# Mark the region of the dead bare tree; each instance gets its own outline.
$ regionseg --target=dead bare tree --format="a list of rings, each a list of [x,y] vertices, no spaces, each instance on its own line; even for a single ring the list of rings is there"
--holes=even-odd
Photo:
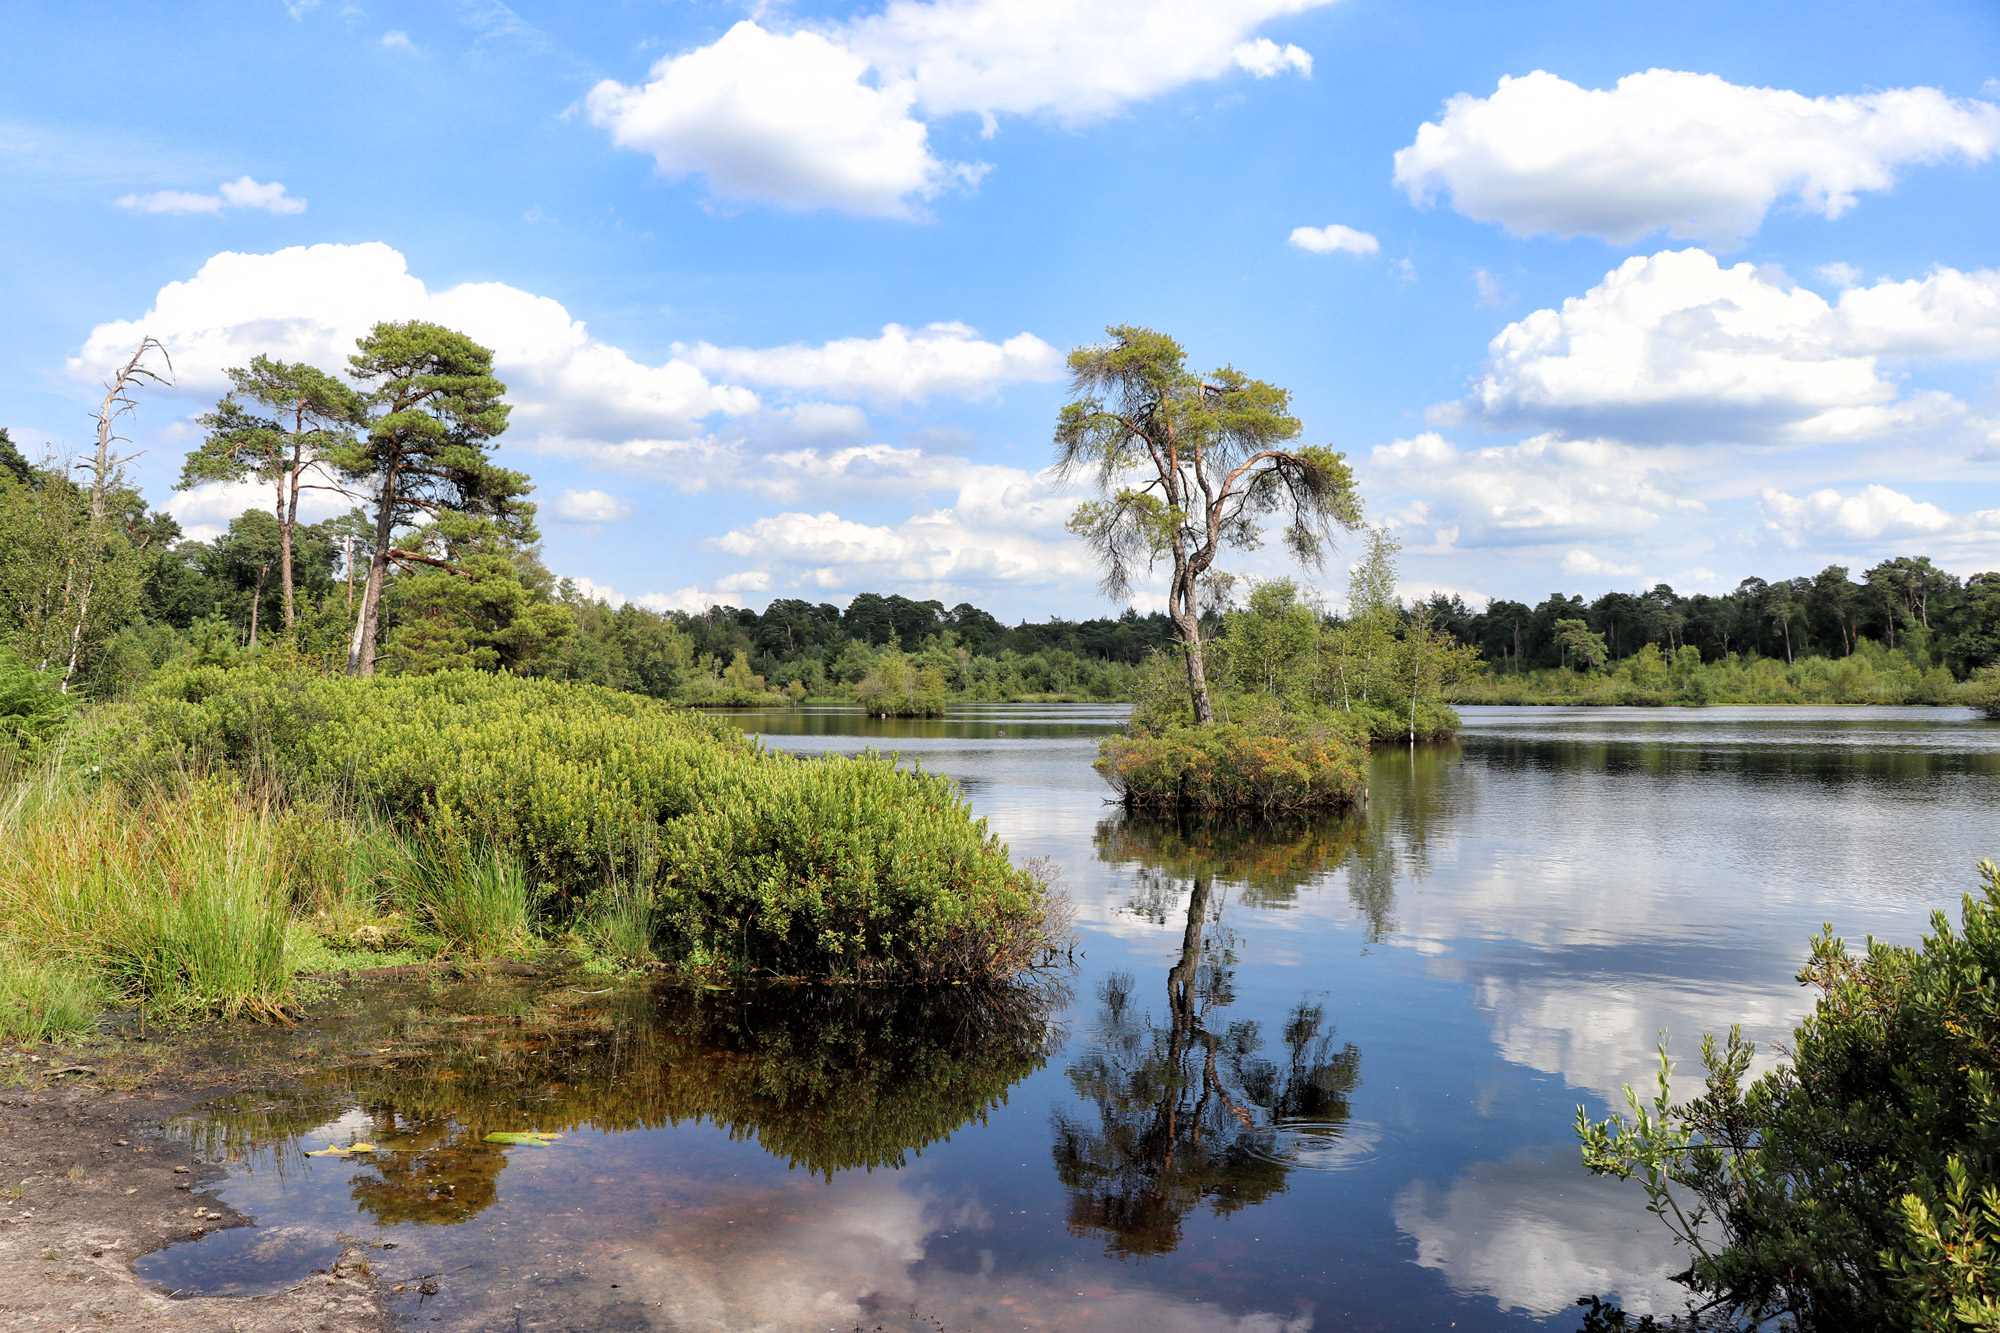
[[[129,440],[117,432],[120,419],[136,410],[135,388],[148,383],[171,386],[173,371],[170,354],[158,339],[146,335],[125,364],[116,370],[106,385],[106,393],[95,416],[97,428],[94,458],[77,465],[92,474],[89,515],[83,542],[71,552],[66,573],[64,605],[75,610],[60,690],[65,695],[78,667],[104,543],[108,492],[123,465],[138,456],[138,452],[116,457],[114,447]],[[167,374],[161,375],[143,363],[155,351],[166,362]]]

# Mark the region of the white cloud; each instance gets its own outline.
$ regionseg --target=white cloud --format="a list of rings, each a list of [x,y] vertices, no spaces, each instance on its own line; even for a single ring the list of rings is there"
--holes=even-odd
[[[1951,98],[1939,90],[1920,87],[1815,99],[1787,90],[1737,86],[1716,76],[1656,69],[1627,76],[1612,90],[1587,90],[1544,71],[1502,80],[1489,99],[1460,94],[1448,100],[1441,119],[1421,126],[1413,143],[1395,154],[1394,180],[1419,206],[1448,191],[1453,208],[1471,218],[1503,224],[1513,234],[1591,235],[1622,245],[1656,230],[1730,247],[1753,234],[1774,204],[1791,197],[1805,210],[1835,219],[1855,204],[1859,192],[1891,189],[1898,167],[1956,159],[1982,163],[2000,146],[2000,105]]]
[[[225,531],[229,522],[249,509],[269,510],[275,501],[271,486],[253,480],[236,482],[211,482],[174,493],[161,507],[181,524],[186,539],[207,541]],[[303,522],[312,523],[348,512],[356,502],[340,492],[314,488],[301,492],[299,516]]]
[[[1798,497],[1772,487],[1761,490],[1758,507],[1766,525],[1787,547],[1822,546],[1831,543],[1859,543],[1865,547],[1887,542],[1943,539],[1952,546],[1969,541],[1990,550],[2000,538],[2000,510],[1985,510],[1959,516],[1881,484],[1870,484],[1847,494],[1832,488],[1821,488]]]
[[[173,190],[124,195],[113,202],[119,207],[138,212],[174,214],[201,213],[219,214],[225,207],[257,209],[278,214],[296,214],[306,212],[307,201],[289,195],[285,186],[277,182],[262,184],[245,174],[235,181],[221,184],[217,194],[209,195]]]
[[[1638,448],[1606,440],[1568,440],[1544,434],[1513,445],[1463,451],[1435,431],[1375,448],[1361,471],[1365,489],[1372,494],[1420,496],[1390,516],[1395,527],[1416,537],[1431,536],[1439,549],[1625,541],[1666,524],[1681,524],[1704,510],[1703,502],[1683,493],[1676,480],[1686,472],[1683,460],[1668,451]]]
[[[1564,573],[1573,577],[1610,576],[1625,578],[1637,577],[1641,572],[1641,566],[1609,562],[1592,552],[1577,547],[1565,553],[1560,564]]]
[[[554,511],[559,519],[569,522],[592,524],[620,521],[631,514],[631,505],[621,498],[600,490],[585,490],[564,490],[555,502]]]
[[[909,114],[916,92],[906,81],[869,85],[867,61],[817,32],[777,34],[745,19],[710,46],[658,61],[645,84],[634,88],[606,79],[591,90],[585,103],[593,123],[608,129],[616,145],[650,152],[662,173],[673,180],[700,173],[712,193],[722,198],[771,203],[797,210],[831,207],[867,215],[908,218],[916,213],[910,200],[931,198],[950,185],[976,182],[977,169],[943,163],[929,151],[927,128]]]
[[[1691,249],[1630,258],[1587,293],[1508,325],[1490,344],[1487,367],[1466,399],[1435,412],[1437,422],[1471,419],[1492,427],[1543,427],[1574,435],[1603,435],[1635,440],[1795,442],[1868,439],[1916,429],[1941,429],[1970,419],[1964,405],[1939,392],[1904,393],[1880,372],[1881,358],[2000,358],[2000,271],[1963,272],[1941,267],[1924,278],[1847,289],[1834,304],[1777,273],[1742,263],[1725,269],[1707,251]]]
[[[1053,0],[892,0],[881,12],[849,26],[846,37],[888,80],[908,79],[925,114],[1048,114],[1072,124],[1100,118],[1188,83],[1215,78],[1240,65],[1239,53],[1258,27],[1273,19],[1321,7],[1331,0],[1247,0],[1222,6],[1203,0],[1107,0],[1087,7]],[[1311,59],[1302,50],[1293,58],[1278,56],[1295,68]]]
[[[659,60],[642,86],[603,81],[584,99],[589,115],[621,146],[648,151],[669,178],[702,174],[716,196],[801,209],[829,207],[876,217],[921,217],[920,201],[978,183],[984,165],[941,162],[930,150],[925,120],[969,112],[980,116],[990,136],[998,114],[1046,114],[1071,125],[1087,122],[1191,82],[1218,77],[1237,67],[1263,79],[1290,70],[1310,74],[1311,54],[1252,35],[1264,21],[1325,5],[1332,0],[1249,0],[1224,7],[1199,0],[1110,0],[1087,8],[1054,0],[892,0],[883,10],[850,23],[780,33],[745,19],[714,43]]]
[[[385,48],[414,52],[418,49],[406,31],[399,30],[390,30],[382,36],[380,44]]]
[[[655,366],[640,363],[618,348],[598,341],[556,301],[498,283],[474,283],[431,294],[394,248],[374,243],[294,247],[263,255],[223,252],[213,257],[191,278],[164,286],[144,316],[97,325],[68,367],[75,376],[97,378],[148,334],[167,344],[181,389],[202,394],[226,387],[225,367],[241,365],[258,352],[342,370],[356,340],[380,320],[426,318],[460,330],[493,349],[499,374],[509,384],[517,435],[620,441],[677,439],[698,433],[703,419],[755,412],[757,397],[746,389],[711,384],[696,367],[677,359]]]
[[[205,195],[175,190],[165,190],[144,194],[129,194],[116,199],[116,206],[137,212],[173,214],[202,213],[220,213],[223,202],[219,195]]]
[[[974,400],[988,396],[1002,383],[1019,380],[1048,381],[1062,374],[1063,354],[1042,339],[1025,332],[998,344],[979,339],[973,329],[961,323],[933,323],[913,333],[897,323],[886,325],[879,337],[838,339],[815,347],[801,344],[774,348],[718,347],[705,342],[673,349],[695,366],[748,382],[886,402],[909,401],[943,393]]]
[[[289,215],[303,213],[308,209],[306,201],[288,194],[286,186],[279,182],[259,183],[246,174],[234,181],[222,184],[219,189],[224,202],[230,207],[259,209],[273,213]]]
[[[1820,275],[1842,289],[1850,288],[1859,284],[1863,276],[1862,271],[1853,265],[1838,261],[1823,265],[1817,270]]]
[[[1475,270],[1472,279],[1481,305],[1497,308],[1508,303],[1509,298],[1499,280],[1484,267]]]
[[[1289,69],[1295,70],[1303,76],[1310,77],[1313,64],[1312,55],[1292,43],[1281,46],[1267,38],[1258,38],[1252,41],[1241,43],[1232,49],[1232,59],[1236,66],[1260,79],[1275,77]]]
[[[1378,254],[1380,247],[1377,238],[1370,234],[1339,224],[1330,224],[1319,228],[1304,226],[1295,228],[1288,237],[1290,245],[1314,253],[1347,253],[1359,256]]]

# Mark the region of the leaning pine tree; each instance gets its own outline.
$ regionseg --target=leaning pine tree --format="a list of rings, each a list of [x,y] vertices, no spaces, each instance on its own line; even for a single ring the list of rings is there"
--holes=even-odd
[[[1289,391],[1225,367],[1205,375],[1189,371],[1181,344],[1166,335],[1134,326],[1113,326],[1108,341],[1075,349],[1069,356],[1073,400],[1063,407],[1055,432],[1058,477],[1089,476],[1101,498],[1078,505],[1067,526],[1091,545],[1105,567],[1104,590],[1116,600],[1128,596],[1133,570],[1171,559],[1167,612],[1186,651],[1186,669],[1195,722],[1205,725],[1214,721],[1202,652],[1197,586],[1224,547],[1255,547],[1261,519],[1276,513],[1285,516],[1285,540],[1301,563],[1317,568],[1335,526],[1351,531],[1360,524],[1360,503],[1345,456],[1326,447],[1294,444],[1303,427],[1289,409]]]
[[[383,590],[390,565],[434,567],[468,580],[475,576],[446,557],[396,545],[396,534],[411,528],[434,529],[441,520],[489,524],[500,532],[531,533],[533,506],[523,498],[529,487],[525,475],[496,466],[489,452],[508,422],[505,387],[492,373],[492,353],[464,335],[425,321],[377,324],[350,359],[350,375],[364,386],[366,432],[350,446],[333,451],[329,460],[345,475],[374,489],[374,549],[347,659],[350,675],[374,674]]]

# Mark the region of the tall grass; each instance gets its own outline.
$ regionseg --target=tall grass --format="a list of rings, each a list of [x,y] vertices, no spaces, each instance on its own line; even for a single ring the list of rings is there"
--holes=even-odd
[[[286,952],[290,902],[283,875],[278,814],[269,806],[214,780],[130,797],[111,785],[87,786],[50,772],[17,784],[0,805],[0,948],[43,966],[67,967],[100,979],[114,991],[158,1010],[277,1017],[287,1009],[293,979]]]
[[[106,999],[104,988],[93,974],[57,964],[37,961],[0,950],[0,1040],[27,1042],[69,1039],[83,1034],[94,1025]]]

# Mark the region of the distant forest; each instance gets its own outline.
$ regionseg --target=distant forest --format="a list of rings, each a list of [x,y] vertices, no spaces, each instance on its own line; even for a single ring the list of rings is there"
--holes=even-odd
[[[1477,647],[1495,672],[1555,667],[1564,661],[1557,623],[1581,619],[1603,639],[1612,663],[1628,659],[1650,643],[1671,658],[1682,646],[1693,646],[1711,664],[1734,654],[1792,661],[1809,656],[1839,658],[1851,655],[1864,638],[1887,648],[1925,653],[1959,677],[2000,660],[2000,573],[1982,572],[1964,580],[1936,567],[1927,556],[1888,559],[1853,579],[1847,566],[1829,566],[1815,575],[1772,581],[1748,577],[1729,593],[1681,595],[1663,583],[1643,593],[1608,592],[1587,604],[1581,596],[1554,593],[1535,606],[1499,599],[1476,612],[1457,597],[1433,596],[1427,604],[1433,618],[1462,642]]]

